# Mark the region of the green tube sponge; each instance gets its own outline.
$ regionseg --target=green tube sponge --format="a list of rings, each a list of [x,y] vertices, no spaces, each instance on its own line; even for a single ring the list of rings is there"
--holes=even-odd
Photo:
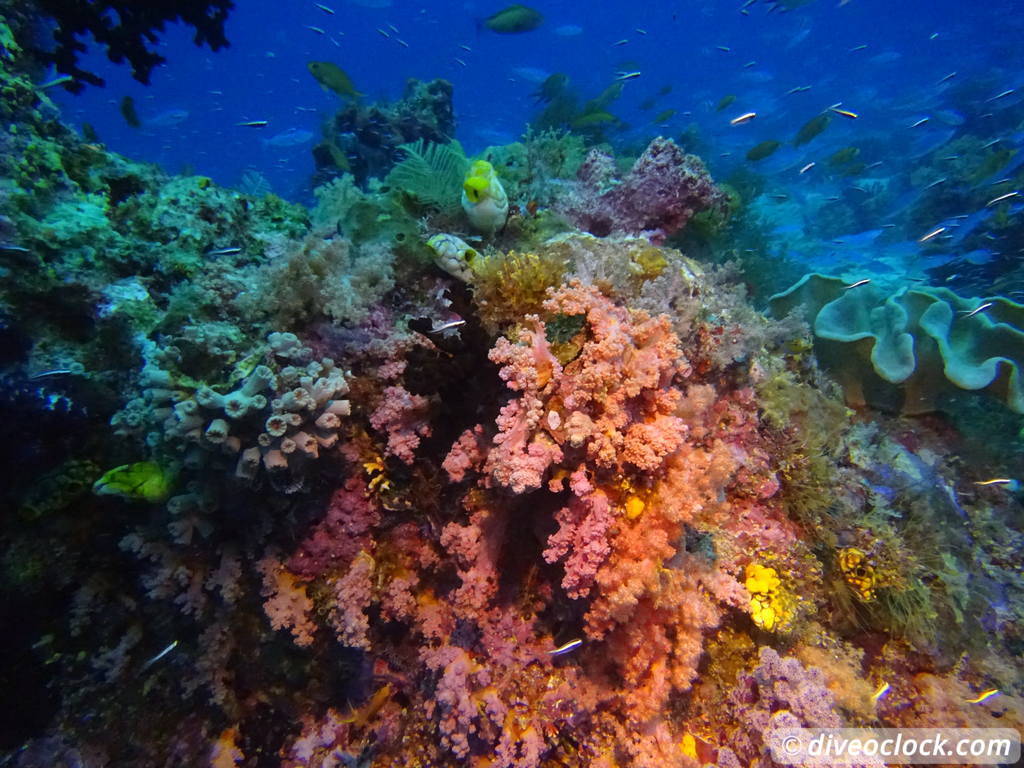
[[[953,387],[968,390],[985,390],[1004,401],[1014,412],[1024,413],[1024,383],[1020,380],[1024,359],[1024,306],[999,296],[980,299],[962,297],[945,288],[903,288],[889,295],[870,283],[849,287],[840,279],[814,273],[805,275],[795,286],[768,299],[771,311],[779,317],[801,308],[813,327],[819,360],[838,378],[851,405],[869,404],[913,414],[934,411],[936,396]]]

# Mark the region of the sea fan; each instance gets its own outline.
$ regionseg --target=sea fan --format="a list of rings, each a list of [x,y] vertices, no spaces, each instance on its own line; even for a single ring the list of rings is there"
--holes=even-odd
[[[242,174],[238,186],[238,191],[246,195],[257,198],[261,198],[273,193],[272,186],[267,178],[257,170],[253,168],[248,168]]]
[[[445,213],[456,213],[460,205],[462,183],[469,163],[461,145],[456,139],[444,144],[428,143],[421,139],[414,143],[399,145],[408,156],[395,166],[388,176],[387,183],[404,191],[424,204],[436,207]]]

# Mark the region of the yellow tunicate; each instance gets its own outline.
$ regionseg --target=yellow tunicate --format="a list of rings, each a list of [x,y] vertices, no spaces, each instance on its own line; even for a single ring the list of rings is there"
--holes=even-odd
[[[746,569],[746,579],[745,584],[748,590],[752,593],[759,593],[775,591],[779,588],[781,582],[775,569],[763,566],[757,563],[750,563]]]
[[[689,733],[685,733],[681,741],[679,747],[682,754],[694,760],[698,760],[697,750],[696,749],[696,741],[693,735]]]
[[[751,600],[750,606],[752,618],[757,625],[767,630],[772,630],[776,625],[777,615],[770,598],[764,595],[754,595]]]
[[[625,503],[625,514],[628,519],[635,519],[641,515],[645,508],[645,504],[643,500],[636,496],[630,496]]]
[[[749,608],[752,619],[757,626],[768,631],[785,628],[793,617],[793,596],[782,589],[782,583],[775,569],[756,563],[752,563],[747,566],[745,574],[745,585],[751,596]]]
[[[874,568],[869,561],[866,553],[859,549],[852,547],[847,547],[840,550],[838,554],[838,561],[846,582],[861,601],[870,602],[875,598],[876,577]]]

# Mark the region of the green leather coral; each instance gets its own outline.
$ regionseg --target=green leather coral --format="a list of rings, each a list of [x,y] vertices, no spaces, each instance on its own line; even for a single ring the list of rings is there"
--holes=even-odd
[[[953,387],[968,390],[985,390],[1004,401],[1013,411],[1024,414],[1024,382],[1020,379],[1024,361],[1024,306],[1003,297],[964,298],[945,288],[903,288],[890,295],[868,283],[851,288],[841,279],[814,273],[805,275],[795,286],[768,299],[772,313],[780,317],[802,307],[814,331],[816,349],[822,364],[833,372],[843,386],[848,402],[897,409],[910,414],[934,411],[936,396]],[[987,303],[985,310],[974,312]]]

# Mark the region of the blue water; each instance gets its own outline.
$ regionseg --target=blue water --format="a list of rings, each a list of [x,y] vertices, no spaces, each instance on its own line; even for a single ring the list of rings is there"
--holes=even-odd
[[[281,196],[308,201],[313,167],[309,143],[288,147],[265,146],[264,141],[292,128],[320,134],[320,124],[341,105],[337,95],[323,91],[306,70],[308,60],[331,60],[345,69],[368,100],[399,98],[407,78],[445,78],[453,83],[459,138],[470,152],[516,139],[538,111],[532,97],[538,77],[564,71],[585,98],[598,94],[621,71],[641,71],[610,110],[632,127],[612,136],[616,142],[633,147],[660,133],[674,137],[693,124],[700,130],[702,156],[716,176],[730,173],[750,147],[764,140],[788,141],[807,120],[836,102],[861,115],[855,122],[836,118],[825,135],[799,151],[780,152],[759,168],[792,178],[798,168],[853,142],[913,140],[925,148],[951,131],[935,112],[963,113],[967,130],[983,119],[998,125],[1000,113],[1018,94],[988,106],[983,99],[1024,85],[1021,47],[1024,25],[1014,2],[892,2],[888,0],[821,0],[784,13],[758,1],[741,13],[742,2],[582,4],[568,1],[534,3],[546,15],[543,27],[521,35],[499,35],[477,28],[477,21],[500,8],[501,3],[394,3],[372,8],[344,0],[331,0],[332,16],[309,2],[240,1],[226,23],[230,48],[214,53],[191,43],[191,30],[171,26],[158,46],[168,62],[154,73],[150,88],[133,81],[127,67],[112,65],[94,48],[83,61],[107,80],[106,88],[89,88],[81,95],[57,94],[71,121],[90,121],[108,147],[135,158],[156,161],[173,173],[188,168],[228,185],[237,184],[246,169],[257,169]],[[116,107],[123,95],[133,96],[144,121],[177,109],[189,113],[181,122],[135,130],[126,125]],[[638,106],[668,84],[672,90],[646,112]],[[752,122],[732,128],[728,120],[748,110],[759,114]],[[665,125],[654,125],[651,118],[669,108],[677,112]],[[236,122],[269,120],[265,129],[236,128]],[[719,113],[713,107],[729,93],[738,99]],[[907,126],[930,114],[930,122],[911,130]],[[579,35],[558,34],[566,27],[579,27]],[[941,86],[937,81],[955,70],[956,76]],[[787,90],[805,86],[811,89],[787,96]]]

